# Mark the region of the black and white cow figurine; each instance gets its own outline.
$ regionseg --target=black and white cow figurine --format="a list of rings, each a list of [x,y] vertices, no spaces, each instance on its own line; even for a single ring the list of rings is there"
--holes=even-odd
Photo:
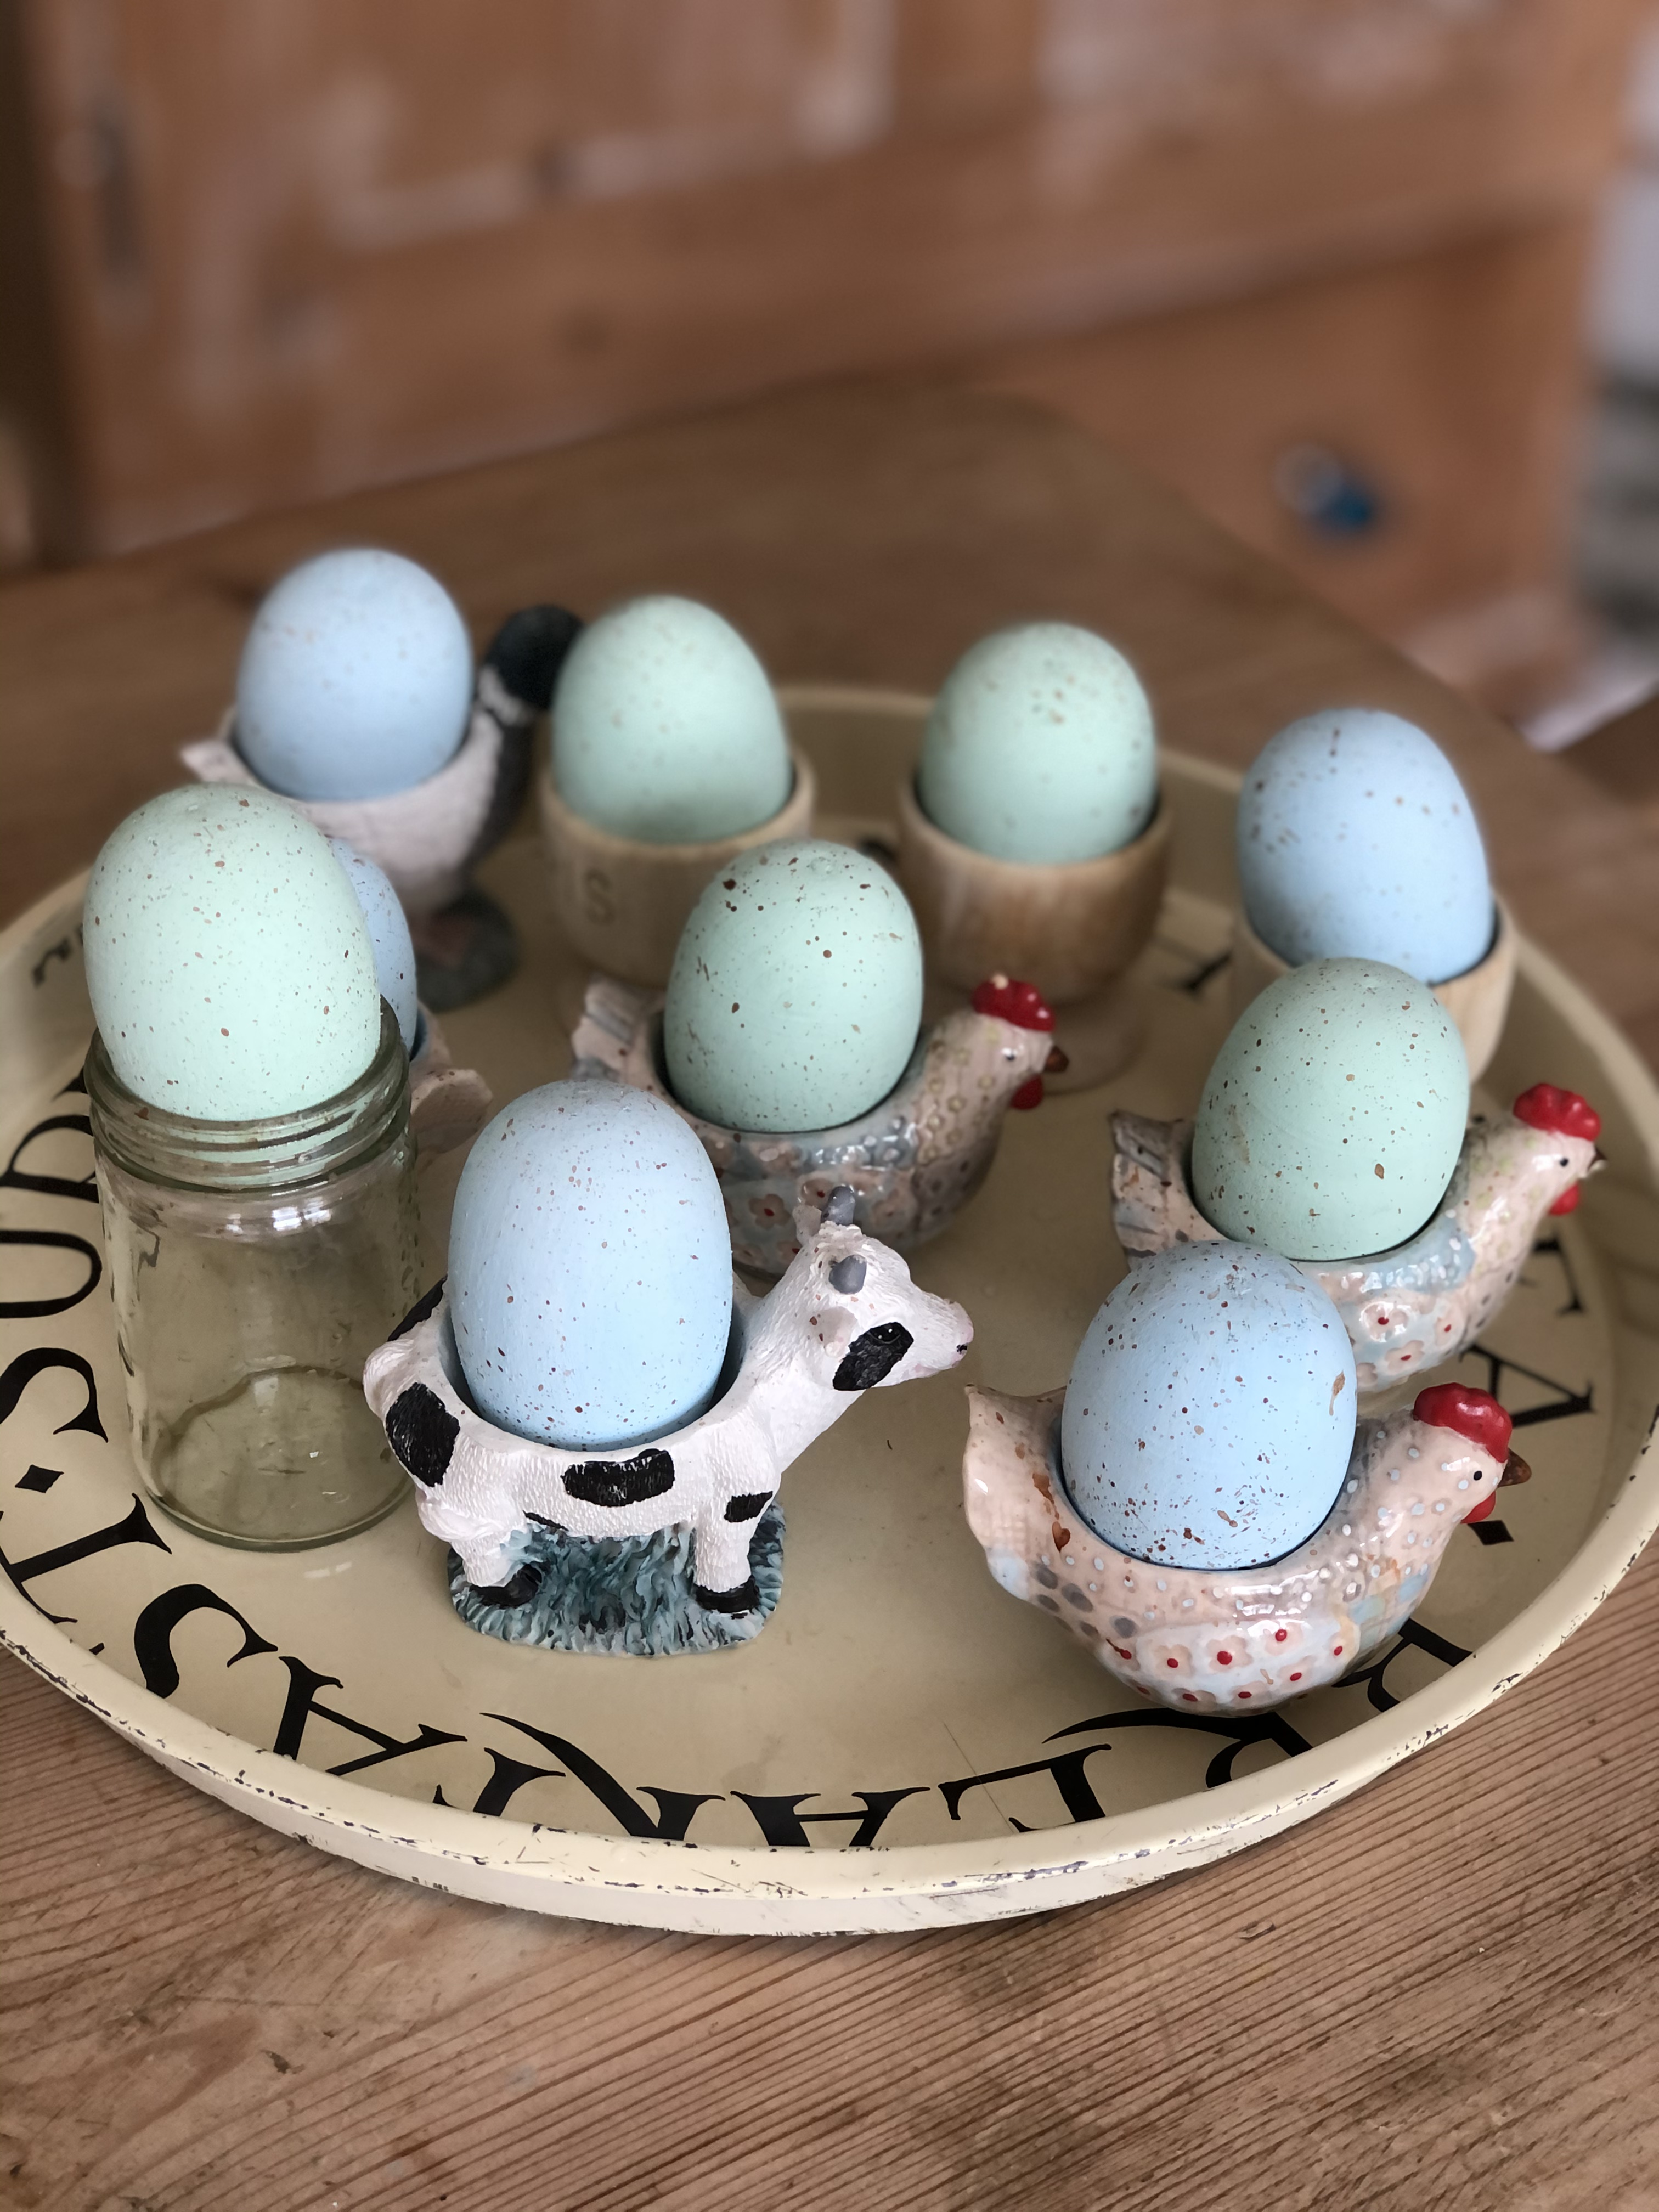
[[[467,1402],[440,1284],[365,1364],[364,1392],[416,1487],[420,1517],[427,1531],[452,1546],[474,1591],[487,1603],[518,1607],[533,1595],[538,1575],[520,1564],[533,1523],[581,1537],[644,1537],[679,1523],[692,1528],[695,1597],[706,1608],[732,1615],[750,1612],[760,1601],[750,1565],[750,1539],[786,1468],[866,1389],[923,1377],[954,1366],[972,1341],[972,1325],[963,1308],[919,1289],[899,1255],[852,1224],[854,1194],[843,1187],[831,1192],[823,1215],[803,1206],[797,1216],[801,1249],[781,1280],[758,1301],[735,1280],[732,1378],[705,1413],[661,1439],[609,1452],[572,1452],[526,1440],[487,1421]]]

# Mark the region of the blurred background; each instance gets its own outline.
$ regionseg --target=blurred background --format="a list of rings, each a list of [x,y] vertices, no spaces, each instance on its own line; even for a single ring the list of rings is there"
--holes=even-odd
[[[919,372],[1030,397],[1076,418],[1368,625],[1554,746],[1643,697],[1659,677],[1659,16],[1651,0],[0,0],[4,332],[0,365],[0,567],[16,570],[123,552],[268,507],[481,460],[832,374]]]

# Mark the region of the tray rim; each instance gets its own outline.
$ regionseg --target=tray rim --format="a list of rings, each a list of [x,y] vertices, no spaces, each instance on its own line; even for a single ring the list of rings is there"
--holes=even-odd
[[[441,1890],[553,1914],[702,1933],[799,1935],[938,1927],[1059,1907],[1131,1888],[1233,1853],[1346,1796],[1501,1697],[1558,1649],[1617,1585],[1659,1525],[1659,1412],[1601,1516],[1559,1574],[1501,1629],[1440,1679],[1295,1759],[1197,1793],[1068,1826],[993,1840],[871,1848],[720,1845],[589,1834],[397,1797],[283,1758],[198,1719],[115,1672],[46,1621],[10,1583],[0,1581],[0,1645],[181,1778],[269,1826],[378,1870]],[[1553,959],[1520,934],[1518,969],[1604,1065],[1648,1152],[1648,1180],[1659,1186],[1659,1085],[1612,1022]],[[785,707],[914,713],[927,701],[901,690],[827,684],[780,688]],[[60,936],[84,889],[84,873],[43,896],[0,933],[0,964],[49,929]],[[1242,779],[1219,765],[1166,750],[1165,773],[1233,794]]]

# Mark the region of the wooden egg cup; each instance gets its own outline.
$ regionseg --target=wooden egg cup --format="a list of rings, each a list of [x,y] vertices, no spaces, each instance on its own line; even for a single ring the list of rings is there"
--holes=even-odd
[[[1431,988],[1458,1029],[1463,1041],[1471,1082],[1478,1080],[1492,1059],[1502,1035],[1515,980],[1516,935],[1504,902],[1494,894],[1495,928],[1491,947],[1482,960],[1462,974]],[[1234,1020],[1272,982],[1290,971],[1291,965],[1257,935],[1241,906],[1235,913],[1229,981],[1231,1014]]]
[[[898,877],[915,913],[939,1006],[961,1004],[984,976],[999,973],[1028,979],[1056,1012],[1055,1041],[1069,1060],[1068,1070],[1047,1080],[1054,1092],[1091,1089],[1123,1070],[1139,1050],[1147,1021],[1144,1003],[1127,973],[1151,936],[1163,897],[1169,866],[1170,812],[1162,801],[1146,830],[1129,845],[1093,860],[1043,865],[1013,863],[981,854],[945,834],[924,813],[908,779],[897,792]]]
[[[817,779],[806,755],[792,744],[793,786],[783,807],[766,822],[730,837],[696,842],[656,843],[613,835],[586,820],[566,805],[548,772],[538,776],[541,820],[551,870],[553,902],[559,925],[574,949],[603,974],[640,986],[660,990],[666,984],[681,933],[696,900],[717,870],[741,853],[771,842],[810,838],[817,799]]]

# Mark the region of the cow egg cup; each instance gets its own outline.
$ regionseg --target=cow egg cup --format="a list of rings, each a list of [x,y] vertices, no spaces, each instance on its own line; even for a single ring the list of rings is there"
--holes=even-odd
[[[604,977],[592,981],[573,1042],[574,1076],[612,1079],[649,1091],[673,1107],[702,1141],[721,1183],[736,1264],[764,1275],[781,1276],[796,1258],[795,1209],[822,1207],[834,1188],[851,1190],[860,1228],[907,1250],[940,1233],[989,1172],[1006,1112],[1041,1103],[1045,1073],[1064,1070],[1066,1058],[1053,1043],[1054,1015],[1032,987],[999,975],[980,987],[972,1006],[925,1026],[895,1089],[866,1114],[836,1128],[779,1134],[738,1131],[706,1121],[678,1101],[668,1085],[662,1049],[662,994],[640,991]]]
[[[629,984],[660,990],[666,985],[681,933],[698,898],[714,875],[740,853],[774,841],[810,839],[817,799],[816,777],[805,756],[792,744],[793,783],[784,806],[766,822],[734,836],[705,842],[661,844],[614,835],[586,820],[566,803],[547,772],[538,777],[539,806],[556,918],[570,945],[595,969]]]
[[[423,1527],[451,1547],[451,1600],[467,1625],[507,1641],[562,1650],[657,1656],[713,1650],[754,1638],[780,1595],[783,1522],[774,1497],[784,1471],[867,1389],[919,1378],[954,1366],[971,1342],[972,1325],[963,1308],[920,1290],[899,1255],[854,1225],[852,1191],[837,1187],[821,1212],[802,1209],[797,1257],[763,1299],[733,1281],[733,1327],[726,1369],[709,1408],[668,1436],[611,1451],[569,1451],[532,1442],[489,1423],[469,1401],[441,1283],[365,1364],[364,1392],[413,1484]]]
[[[1144,1037],[1146,1013],[1127,974],[1151,937],[1166,885],[1171,817],[1161,801],[1146,830],[1126,847],[1096,859],[1071,863],[1019,864],[982,854],[943,832],[921,807],[913,781],[907,781],[897,792],[898,877],[915,914],[932,977],[960,998],[989,973],[1028,976],[1056,1012],[1057,1033],[1070,1063],[1056,1090],[1082,1090],[1106,1081],[1132,1061]]]
[[[1516,962],[1516,933],[1506,907],[1494,894],[1494,934],[1486,956],[1468,970],[1431,988],[1462,1036],[1471,1081],[1478,1080],[1491,1062],[1501,1037],[1514,986]],[[1260,939],[1241,906],[1235,913],[1229,970],[1230,1018],[1236,1019],[1268,985],[1291,970],[1292,965]]]
[[[515,612],[503,623],[480,665],[468,728],[457,751],[439,771],[405,790],[362,800],[313,800],[277,793],[328,836],[343,839],[386,872],[404,908],[416,955],[418,993],[424,1005],[441,1013],[471,1003],[507,979],[518,966],[519,949],[514,926],[498,903],[469,881],[472,869],[507,835],[529,783],[534,723],[548,706],[559,667],[580,626],[576,617],[556,607],[534,606]],[[213,736],[184,746],[180,757],[193,775],[204,782],[265,788],[237,750],[234,706]]]
[[[1437,1212],[1416,1235],[1388,1252],[1339,1261],[1294,1261],[1336,1304],[1353,1346],[1359,1393],[1371,1395],[1457,1358],[1472,1344],[1512,1289],[1544,1217],[1576,1210],[1581,1182],[1599,1165],[1600,1117],[1581,1096],[1541,1084],[1520,1095],[1511,1113],[1472,1116],[1454,1172]],[[1190,1184],[1191,1121],[1162,1122],[1121,1112],[1112,1117],[1114,1225],[1129,1262],[1174,1245],[1221,1237],[1194,1202]]]
[[[1527,1480],[1530,1470],[1509,1449],[1511,1419],[1490,1394],[1451,1383],[1420,1391],[1412,1409],[1358,1423],[1347,1473],[1321,1528],[1290,1553],[1269,1565],[1221,1571],[1152,1562],[1118,1551],[1091,1531],[1066,1494],[1058,1452],[1064,1389],[1027,1399],[971,1389],[963,1484],[968,1521],[1000,1587],[1059,1619],[1110,1673],[1141,1694],[1182,1712],[1263,1711],[1339,1680],[1395,1633],[1425,1595],[1455,1527],[1491,1511],[1499,1484]]]

